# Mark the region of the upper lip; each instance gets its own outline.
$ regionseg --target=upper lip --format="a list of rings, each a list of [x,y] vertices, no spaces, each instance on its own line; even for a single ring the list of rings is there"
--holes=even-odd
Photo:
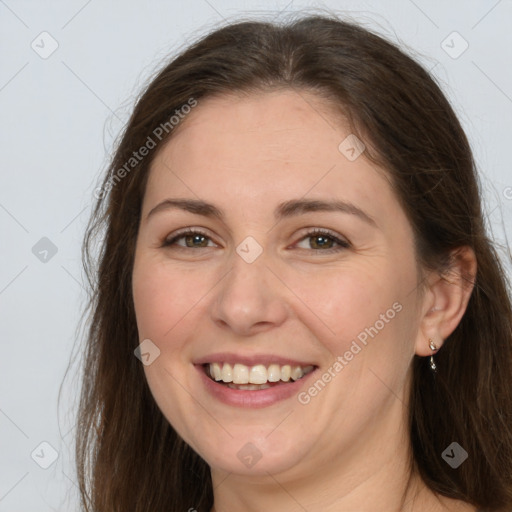
[[[274,354],[261,354],[245,355],[226,352],[221,353],[215,353],[198,358],[193,363],[197,365],[202,365],[210,363],[227,363],[233,365],[237,363],[251,367],[260,364],[264,365],[277,364],[281,366],[285,365],[306,367],[307,366],[317,366],[313,363],[296,360]]]

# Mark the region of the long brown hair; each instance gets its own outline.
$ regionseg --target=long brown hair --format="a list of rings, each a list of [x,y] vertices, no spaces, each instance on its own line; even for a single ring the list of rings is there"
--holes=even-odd
[[[512,310],[508,283],[496,252],[485,231],[478,178],[469,142],[450,104],[427,71],[395,45],[354,23],[323,15],[303,17],[284,24],[245,22],[230,24],[207,35],[171,61],[154,77],[141,95],[121,137],[98,196],[83,245],[84,264],[89,277],[91,293],[76,446],[77,465],[83,510],[101,512],[211,510],[213,496],[209,467],[173,430],[151,396],[140,361],[133,355],[139,341],[134,311],[131,283],[135,245],[148,172],[157,152],[174,133],[169,119],[193,99],[201,109],[201,98],[235,91],[248,93],[280,88],[314,92],[345,113],[355,134],[368,143],[366,156],[384,167],[414,230],[418,263],[425,269],[446,270],[451,251],[466,245],[475,250],[478,266],[475,286],[463,319],[436,356],[438,371],[435,382],[424,359],[415,355],[410,402],[410,434],[414,467],[432,491],[494,511],[512,510]],[[443,450],[455,440],[470,454],[466,462],[454,470],[441,457]],[[137,163],[129,160],[151,135],[157,147]],[[154,137],[155,129],[168,123],[162,138]]]

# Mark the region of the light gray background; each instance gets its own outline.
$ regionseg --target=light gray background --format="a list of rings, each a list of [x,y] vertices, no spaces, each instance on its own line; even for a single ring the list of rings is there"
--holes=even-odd
[[[80,245],[92,201],[92,193],[107,162],[113,140],[128,117],[134,97],[148,75],[157,68],[163,58],[225,20],[243,17],[275,18],[305,7],[322,6],[338,10],[412,49],[420,61],[437,76],[456,109],[472,143],[486,193],[488,218],[497,239],[504,246],[512,215],[512,175],[509,162],[512,128],[512,0],[457,0],[331,1],[327,2],[206,0],[176,1],[112,1],[98,0],[44,1],[0,0],[0,92],[1,146],[0,218],[2,250],[0,273],[1,348],[0,375],[0,511],[69,511],[78,509],[73,458],[73,405],[78,389],[76,365],[63,385],[60,405],[57,395],[77,337],[76,329],[85,297],[80,259]],[[38,259],[31,249],[44,236],[58,248],[55,255],[40,253]],[[49,443],[59,455],[47,470],[39,466],[52,462],[52,449],[40,442]],[[54,40],[59,46],[51,56],[43,54],[50,51]],[[467,41],[468,48],[459,56]]]

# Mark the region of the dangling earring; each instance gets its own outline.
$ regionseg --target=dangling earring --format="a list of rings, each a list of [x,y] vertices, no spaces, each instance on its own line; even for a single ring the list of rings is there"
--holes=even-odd
[[[430,348],[433,352],[430,357],[430,367],[432,371],[432,372],[436,373],[437,371],[437,367],[434,361],[433,354],[436,350],[437,352],[437,347],[433,340],[431,339],[429,339],[429,346]]]

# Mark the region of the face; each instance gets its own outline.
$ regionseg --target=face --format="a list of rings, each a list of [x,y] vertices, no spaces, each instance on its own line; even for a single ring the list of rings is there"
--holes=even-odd
[[[348,128],[321,99],[305,92],[280,91],[243,97],[226,96],[201,100],[153,161],[144,198],[133,273],[133,293],[140,341],[148,339],[152,361],[143,368],[157,405],[178,433],[214,469],[253,475],[275,474],[306,476],[342,457],[350,457],[403,426],[407,384],[418,331],[419,292],[412,229],[383,172],[356,151]]]

